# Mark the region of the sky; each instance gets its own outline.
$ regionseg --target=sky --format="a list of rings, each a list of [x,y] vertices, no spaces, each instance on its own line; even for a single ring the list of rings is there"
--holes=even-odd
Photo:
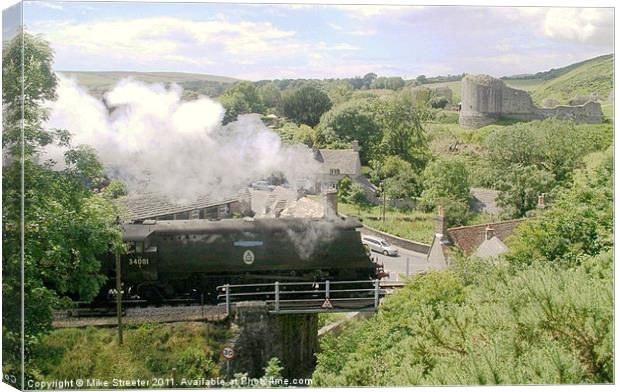
[[[168,71],[212,74],[250,80],[291,78],[335,78],[361,76],[371,71],[381,76],[401,76],[407,79],[423,74],[429,76],[468,73],[485,73],[496,77],[542,71],[567,65],[599,55],[613,53],[613,8],[583,8],[424,6],[321,5],[166,3],[119,3],[26,1],[22,12],[27,31],[43,34],[55,51],[55,70],[81,71]]]

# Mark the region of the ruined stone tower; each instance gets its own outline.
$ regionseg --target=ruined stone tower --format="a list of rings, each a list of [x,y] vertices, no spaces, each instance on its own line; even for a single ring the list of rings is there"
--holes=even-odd
[[[596,102],[590,102],[577,106],[563,106],[559,105],[552,108],[539,108],[535,106],[530,96],[527,92],[506,86],[502,80],[486,75],[467,75],[462,79],[461,96],[461,111],[459,117],[459,124],[464,127],[471,128],[479,128],[496,122],[501,118],[529,121],[553,117],[564,119],[571,119],[577,122],[594,123],[601,123],[603,118],[600,104]]]

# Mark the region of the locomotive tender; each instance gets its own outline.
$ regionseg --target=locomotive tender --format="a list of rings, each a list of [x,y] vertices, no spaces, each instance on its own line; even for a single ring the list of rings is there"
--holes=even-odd
[[[337,217],[333,219],[282,218],[203,220],[144,221],[140,223],[122,223],[123,240],[128,244],[129,251],[121,257],[121,276],[125,298],[159,301],[176,298],[201,298],[216,300],[216,286],[227,284],[241,284],[296,281],[345,280],[349,281],[374,279],[378,277],[376,266],[371,260],[357,230],[362,225],[355,219]],[[103,264],[103,270],[112,284],[116,272],[114,255],[109,254]]]

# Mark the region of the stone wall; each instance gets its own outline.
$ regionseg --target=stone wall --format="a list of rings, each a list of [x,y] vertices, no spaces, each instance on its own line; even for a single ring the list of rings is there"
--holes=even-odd
[[[471,128],[479,128],[496,122],[501,118],[527,121],[544,119],[552,117],[572,120],[583,123],[601,123],[603,119],[600,103],[594,102],[588,102],[583,105],[575,106],[557,106],[553,108],[539,108],[535,106],[529,94],[525,91],[512,88],[507,86],[499,79],[493,78],[487,75],[467,75],[462,80],[461,101],[461,111],[459,117],[459,124],[464,127]]]
[[[234,323],[237,327],[237,332],[231,344],[236,352],[236,356],[231,362],[231,376],[236,373],[248,373],[248,377],[261,377],[270,358],[277,357],[284,368],[282,375],[286,379],[308,377],[313,370],[316,362],[315,354],[318,349],[318,318],[316,314],[297,314],[277,315],[269,314],[267,306],[263,301],[239,302],[236,306]]]
[[[424,254],[428,253],[430,246],[429,244],[420,243],[415,241],[409,240],[377,230],[365,225],[360,230],[361,234],[368,235],[378,237],[386,240],[392,244],[405,249]]]

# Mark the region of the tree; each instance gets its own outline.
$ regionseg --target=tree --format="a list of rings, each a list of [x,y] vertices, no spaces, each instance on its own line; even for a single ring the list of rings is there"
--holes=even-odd
[[[534,165],[526,166],[516,165],[508,168],[508,173],[503,180],[500,181],[498,187],[501,192],[498,197],[498,204],[506,209],[505,213],[514,218],[524,217],[527,212],[536,208],[538,197],[541,193],[550,193],[555,186],[555,182],[553,174],[547,171],[539,169]]]
[[[298,89],[290,91],[286,91],[283,95],[281,105],[281,111],[286,117],[299,124],[304,124],[313,127],[319,123],[321,115],[330,109],[332,104],[327,94],[316,87],[310,86],[305,86]]]
[[[433,200],[437,198],[446,197],[467,202],[470,200],[470,191],[469,174],[466,164],[462,159],[456,158],[440,158],[430,163],[424,171],[423,176],[424,190],[422,194],[426,199]]]
[[[522,266],[540,263],[558,265],[562,268],[573,267],[581,262],[580,255],[584,254],[592,256],[602,253],[613,247],[613,151],[611,146],[607,151],[590,155],[587,159],[595,164],[579,172],[574,186],[561,192],[556,196],[552,207],[536,219],[528,222],[520,227],[511,246],[511,251],[508,258],[511,262]]]
[[[316,137],[314,129],[304,124],[299,125],[289,122],[287,122],[274,130],[280,135],[282,142],[289,144],[304,144],[310,147],[314,146]]]
[[[376,103],[376,99],[358,99],[349,101],[333,108],[322,116],[320,122],[317,127],[317,140],[320,145],[326,146],[330,146],[337,142],[342,142],[349,145],[355,140],[359,141],[360,151],[360,159],[363,165],[367,164],[376,154],[378,145],[381,139],[381,132],[374,113]]]
[[[40,336],[51,329],[52,310],[70,297],[90,302],[106,279],[101,273],[99,257],[111,249],[120,250],[122,246],[120,231],[115,223],[117,215],[114,204],[107,198],[93,193],[92,189],[100,184],[103,177],[102,168],[93,150],[86,147],[71,148],[68,131],[46,130],[43,125],[47,115],[42,105],[44,100],[55,97],[56,79],[51,68],[53,56],[48,44],[40,38],[24,33],[14,38],[3,54],[3,110],[8,114],[4,119],[9,159],[2,172],[3,254],[3,338],[4,372],[20,374],[20,342],[23,337],[25,345],[26,378],[31,377],[37,370],[32,368],[31,353]],[[53,170],[48,166],[38,164],[38,153],[52,142],[67,148],[64,170]],[[14,131],[19,128],[19,101],[21,78],[11,77],[20,74],[21,62],[21,50],[16,50],[23,38],[25,44],[24,51],[25,59],[23,79],[25,90],[23,109],[25,117],[24,155],[19,147],[21,137]],[[22,260],[24,271],[24,336],[20,333],[21,283],[21,270]],[[22,250],[22,227],[24,232],[24,246]],[[24,192],[22,196],[22,179]]]
[[[238,115],[248,113],[263,113],[264,107],[256,87],[252,82],[242,81],[234,84],[220,96],[219,100],[226,110],[223,123],[225,124],[236,120]]]
[[[354,183],[351,187],[351,189],[349,193],[348,202],[354,205],[358,208],[358,214],[360,214],[361,210],[368,210],[371,206],[364,189],[360,184]]]
[[[346,176],[344,176],[338,183],[338,197],[339,201],[344,202],[348,201],[351,193],[353,183],[350,177]]]
[[[398,95],[386,100],[380,100],[375,111],[375,119],[379,125],[382,131],[382,138],[379,148],[381,155],[386,156],[393,155],[398,156],[410,163],[415,170],[421,170],[426,164],[430,157],[426,133],[423,127],[424,122],[430,117],[428,111],[414,107],[410,96],[406,95]]]
[[[415,80],[419,85],[426,84],[428,82],[426,76],[424,75],[418,75]]]
[[[370,88],[374,80],[377,79],[377,74],[373,73],[367,73],[363,78],[364,83],[363,84],[365,88]]]
[[[24,154],[29,157],[48,144],[54,141],[55,133],[43,129],[42,124],[48,119],[48,112],[42,108],[44,101],[55,99],[56,95],[55,87],[57,82],[55,74],[52,69],[53,53],[49,46],[41,37],[28,34],[19,34],[3,48],[2,69],[3,87],[2,91],[3,109],[3,148],[8,148],[13,156],[21,157],[21,148],[22,130],[21,125],[23,108],[23,130]],[[29,82],[23,84],[23,96],[22,93],[22,77]],[[23,70],[22,67],[22,54],[23,56]]]
[[[263,104],[268,108],[276,108],[279,106],[281,99],[281,94],[280,90],[275,83],[271,81],[262,85],[258,89],[258,94]]]
[[[432,98],[431,98],[429,102],[432,108],[438,109],[442,109],[445,108],[448,103],[448,99],[445,97],[441,96],[437,96]]]
[[[513,165],[530,166],[534,165],[539,169],[552,173],[558,183],[569,184],[574,169],[581,165],[583,156],[590,152],[607,148],[611,144],[612,136],[611,129],[601,127],[593,131],[592,126],[577,125],[569,121],[562,121],[555,119],[522,123],[493,130],[486,138],[487,157],[492,165],[503,170]]]
[[[380,179],[383,181],[386,194],[389,198],[399,199],[406,198],[411,198],[419,195],[421,191],[421,186],[420,181],[410,163],[397,156],[389,156],[379,165]]]

